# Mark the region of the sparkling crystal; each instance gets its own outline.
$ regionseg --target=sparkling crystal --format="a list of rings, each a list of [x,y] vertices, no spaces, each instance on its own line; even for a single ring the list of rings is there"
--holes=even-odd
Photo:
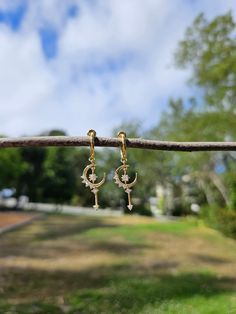
[[[98,193],[98,189],[94,188],[91,190],[94,194]]]
[[[94,173],[93,173],[89,175],[89,180],[94,183],[96,181],[97,177],[98,176]]]
[[[127,193],[131,193],[132,190],[128,188],[124,191]]]
[[[123,174],[121,178],[122,181],[126,183],[127,182],[129,181],[129,176],[127,174]]]

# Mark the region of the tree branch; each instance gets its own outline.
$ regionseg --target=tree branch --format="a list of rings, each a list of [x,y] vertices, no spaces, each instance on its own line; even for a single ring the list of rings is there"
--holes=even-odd
[[[134,148],[157,150],[170,151],[182,151],[186,152],[197,151],[236,151],[236,142],[175,142],[167,141],[147,140],[139,138],[131,139],[127,139],[127,147]],[[81,137],[59,136],[42,136],[40,137],[32,137],[10,138],[0,138],[0,148],[13,147],[38,147],[61,146],[89,146],[90,144],[89,137]],[[96,137],[95,142],[95,146],[106,147],[118,147],[120,143],[118,139],[114,138]]]

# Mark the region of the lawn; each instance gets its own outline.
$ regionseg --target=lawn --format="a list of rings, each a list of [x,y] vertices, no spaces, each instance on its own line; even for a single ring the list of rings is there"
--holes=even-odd
[[[0,313],[14,314],[19,313],[56,313],[133,313],[137,314],[168,313],[193,314],[206,313],[236,313],[236,242],[204,226],[201,221],[193,220],[186,220],[175,222],[158,222],[153,219],[133,216],[106,218],[80,217],[57,215],[48,215],[20,229],[1,235],[0,242]]]

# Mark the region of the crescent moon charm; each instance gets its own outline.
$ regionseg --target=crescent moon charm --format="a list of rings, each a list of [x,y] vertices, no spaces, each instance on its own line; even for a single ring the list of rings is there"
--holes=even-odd
[[[131,182],[129,182],[130,177],[128,175],[127,171],[128,165],[124,164],[120,166],[115,170],[115,172],[114,179],[116,184],[120,187],[122,187],[128,195],[128,204],[127,206],[129,210],[132,210],[133,206],[131,202],[131,195],[130,195],[132,191],[131,188],[136,184],[137,180],[137,172],[133,181]],[[120,179],[119,175],[119,171],[122,170],[123,170],[123,174]]]
[[[93,207],[93,208],[97,209],[99,208],[98,199],[98,195],[99,187],[100,187],[104,184],[106,176],[105,172],[101,181],[96,183],[97,177],[97,176],[95,173],[95,171],[96,167],[94,163],[90,163],[92,164],[86,166],[81,177],[83,179],[82,183],[84,183],[86,187],[89,187],[94,194],[95,196],[95,203]],[[88,174],[88,171],[91,170],[91,174]]]

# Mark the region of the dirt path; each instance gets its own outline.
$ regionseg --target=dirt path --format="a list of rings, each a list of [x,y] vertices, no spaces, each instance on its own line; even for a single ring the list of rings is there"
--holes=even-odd
[[[20,213],[14,212],[0,212],[0,233],[5,230],[8,230],[15,227],[15,226],[19,226],[22,224],[24,224],[31,221],[32,219],[36,218],[37,215],[29,213],[25,213],[19,212]]]

